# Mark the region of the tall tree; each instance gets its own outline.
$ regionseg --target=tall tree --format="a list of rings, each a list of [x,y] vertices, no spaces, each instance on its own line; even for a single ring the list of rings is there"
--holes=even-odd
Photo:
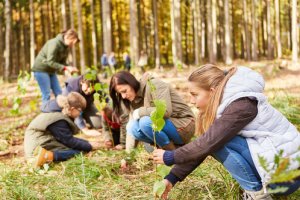
[[[216,23],[216,0],[208,0],[207,3],[207,41],[209,61],[210,63],[214,63],[216,62],[217,52],[217,42]]]
[[[192,5],[193,17],[194,35],[194,43],[195,65],[199,65],[200,57],[200,41],[199,32],[201,31],[200,24],[200,20],[199,9],[198,11],[199,5],[197,4],[201,3],[197,0],[193,0]]]
[[[182,63],[182,52],[181,37],[182,39],[181,32],[180,11],[180,1],[174,0],[170,0],[170,4],[171,20],[171,27],[172,43],[172,47],[173,63],[176,68],[178,67],[177,65]]]
[[[281,58],[282,56],[281,38],[280,33],[280,5],[279,0],[275,0],[275,16],[276,14],[275,24],[276,40],[277,58]]]
[[[71,28],[74,29],[74,22],[73,9],[73,5],[72,0],[69,0],[69,6],[70,20]],[[72,48],[72,65],[75,67],[77,67],[76,51],[76,47],[74,45]]]
[[[267,57],[268,59],[272,59],[273,55],[272,37],[271,26],[271,7],[270,3],[271,4],[270,0],[266,0],[267,18],[266,24],[267,26],[267,41],[268,49],[267,53],[268,51]]]
[[[66,30],[67,28],[67,22],[66,7],[66,0],[61,0],[61,10],[63,25],[63,30]]]
[[[34,5],[33,0],[30,0],[29,4],[30,6],[30,66],[32,67],[34,62],[35,56],[35,24],[34,19],[35,21],[34,16]]]
[[[291,8],[292,6],[292,14],[291,12],[292,18],[292,50],[292,59],[293,63],[296,63],[298,59],[298,44],[297,27],[297,0],[292,0],[291,3],[292,3]]]
[[[80,0],[76,0],[77,9],[78,25],[78,35],[80,39],[79,46],[80,54],[80,58],[81,72],[83,73],[85,70],[85,59],[84,42],[83,32],[82,17],[81,8],[81,4]]]
[[[102,0],[102,17],[103,35],[103,42],[104,52],[108,53],[112,52],[112,30],[111,13],[111,1],[109,0]]]
[[[246,56],[247,60],[250,60],[250,41],[248,27],[248,17],[247,12],[248,14],[247,9],[247,0],[243,0],[243,11],[244,27],[244,33],[245,39],[244,44],[246,52]]]
[[[135,0],[130,0],[130,56],[132,60],[133,66],[136,66],[138,62],[139,56],[138,38],[137,21],[137,5]]]
[[[157,2],[156,0],[152,0],[152,6],[153,18],[154,24],[153,22],[154,30],[154,42],[155,58],[155,65],[156,69],[159,69],[160,67],[160,56],[159,39],[158,24],[157,7]]]
[[[256,16],[256,11],[257,13],[256,6],[256,2],[257,4],[256,0],[252,0],[251,16],[252,20],[251,19],[252,23],[252,50],[251,54],[252,56],[252,60],[257,60],[257,34],[256,32],[257,28],[256,19],[257,21]]]
[[[9,69],[11,64],[10,61],[10,57],[11,57],[10,53],[11,48],[10,44],[11,36],[11,4],[10,0],[5,0],[5,16],[6,22],[5,39],[5,51],[4,55],[5,59],[4,72],[4,81],[8,81],[9,77]]]
[[[232,64],[232,53],[231,48],[232,50],[231,43],[232,38],[231,36],[230,19],[229,4],[229,0],[224,0],[224,16],[225,26],[224,24],[225,30],[225,62],[227,65]]]
[[[95,16],[94,5],[94,1],[92,0],[90,0],[91,9],[92,25],[92,38],[93,54],[93,65],[96,66],[97,66],[98,55],[97,54],[97,42],[96,29]]]
[[[3,14],[3,9],[1,6],[0,11],[0,66],[3,66],[3,58],[4,48],[6,47],[4,47],[3,28],[3,23],[4,19]],[[1,73],[3,69],[0,69],[0,73]]]

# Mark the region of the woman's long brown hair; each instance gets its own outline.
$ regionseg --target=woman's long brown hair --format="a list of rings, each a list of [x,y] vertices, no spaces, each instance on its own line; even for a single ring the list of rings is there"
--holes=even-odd
[[[205,90],[209,91],[213,88],[215,89],[210,98],[205,110],[199,113],[197,125],[197,134],[201,134],[208,130],[208,129],[212,124],[216,118],[217,110],[221,102],[223,95],[224,88],[227,82],[234,73],[236,72],[237,68],[235,67],[231,68],[228,72],[225,72],[218,67],[211,64],[207,64],[200,67],[192,72],[188,79],[189,81],[195,83],[199,87]]]

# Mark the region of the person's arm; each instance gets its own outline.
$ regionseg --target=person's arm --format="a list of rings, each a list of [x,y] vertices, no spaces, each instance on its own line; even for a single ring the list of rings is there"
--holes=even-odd
[[[71,129],[68,123],[64,120],[60,120],[52,124],[47,127],[47,130],[51,132],[55,139],[69,148],[78,150],[88,152],[92,150],[92,146],[91,145],[88,141],[78,138],[74,137]]]
[[[202,135],[192,142],[183,146],[174,151],[166,151],[163,156],[164,162],[169,165],[176,164],[173,168],[170,173],[179,179],[176,180],[182,180],[194,170],[197,166],[201,164],[204,159],[209,155],[215,152],[236,136],[240,131],[256,117],[258,111],[257,108],[257,101],[246,98],[241,98],[231,103],[225,110],[220,118],[215,120],[209,129]],[[170,182],[173,180],[169,180]]]
[[[170,92],[170,85],[161,81],[156,79],[151,79],[153,80],[150,80],[155,87],[155,97],[152,96],[152,94],[147,96],[149,96],[148,99],[151,95],[154,100],[164,100],[166,104],[166,111],[164,116],[165,118],[169,118],[173,112],[171,99]],[[152,111],[156,110],[155,109],[155,107],[144,107],[146,106],[138,108],[140,117],[146,116],[150,116]],[[151,89],[147,82],[146,93],[148,93],[152,90]]]

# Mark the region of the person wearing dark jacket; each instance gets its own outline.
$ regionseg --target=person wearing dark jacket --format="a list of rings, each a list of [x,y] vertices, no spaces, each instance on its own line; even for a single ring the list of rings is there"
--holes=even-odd
[[[29,125],[25,132],[24,142],[24,146],[26,159],[30,162],[32,162],[35,168],[43,166],[44,163],[63,161],[72,157],[81,152],[88,152],[94,149],[98,149],[101,145],[97,142],[91,142],[72,136],[80,131],[73,122],[74,118],[78,117],[82,111],[86,106],[86,100],[78,93],[72,92],[65,96],[59,95],[56,100],[53,100],[47,110],[37,116]]]
[[[300,143],[300,135],[295,126],[290,123],[287,119],[267,102],[267,98],[263,95],[264,87],[264,81],[261,75],[251,69],[244,67],[232,68],[228,71],[224,71],[213,65],[208,64],[199,68],[192,73],[189,78],[189,87],[191,95],[191,101],[199,108],[198,127],[197,132],[201,134],[197,139],[190,143],[173,151],[155,150],[153,154],[154,162],[169,165],[174,165],[171,171],[165,178],[166,189],[162,197],[166,199],[170,190],[178,181],[182,181],[210,155],[217,159],[229,172],[245,191],[242,199],[253,200],[268,200],[272,199],[267,189],[277,189],[281,187],[285,187],[286,191],[278,191],[275,195],[287,195],[292,193],[300,187],[300,179],[297,178],[287,182],[272,184],[270,182],[272,174],[268,171],[264,170],[259,161],[259,157],[263,157],[266,161],[267,168],[271,169],[274,165],[274,158],[282,149],[285,157],[290,159],[290,166],[287,172],[299,168],[299,163],[297,159],[300,155],[299,149]]]
[[[54,38],[46,42],[35,59],[34,63],[32,67],[32,71],[34,72],[34,76],[37,81],[41,91],[42,95],[42,102],[44,103],[50,99],[51,89],[56,96],[62,93],[62,91],[56,74],[64,71],[65,69],[71,73],[78,71],[77,68],[70,66],[66,63],[69,51],[69,49],[73,47],[79,40],[77,33],[74,30],[70,29],[59,34]]]

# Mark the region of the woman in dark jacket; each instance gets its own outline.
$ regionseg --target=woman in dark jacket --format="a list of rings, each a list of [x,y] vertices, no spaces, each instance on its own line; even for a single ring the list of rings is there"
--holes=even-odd
[[[78,71],[75,67],[69,66],[66,63],[69,51],[69,49],[73,47],[79,40],[77,33],[74,30],[70,29],[59,34],[54,38],[46,42],[35,59],[32,70],[40,88],[42,95],[42,102],[45,103],[50,99],[51,89],[56,96],[62,93],[62,91],[57,78],[57,73],[62,72],[66,70],[72,73]]]

